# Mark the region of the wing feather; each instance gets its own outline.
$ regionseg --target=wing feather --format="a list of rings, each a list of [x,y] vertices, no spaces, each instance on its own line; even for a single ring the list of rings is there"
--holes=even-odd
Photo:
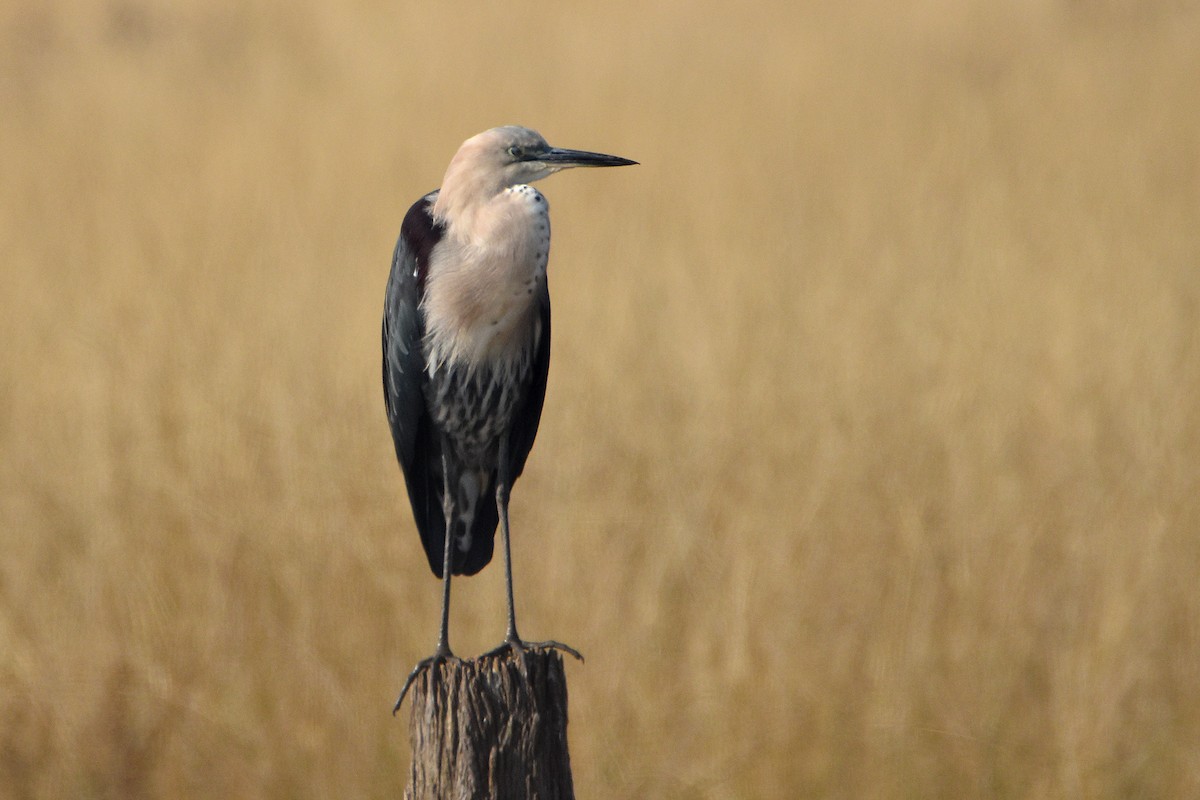
[[[431,208],[436,195],[435,191],[418,200],[406,213],[394,252],[386,291],[382,330],[382,372],[385,406],[394,441],[396,456],[404,475],[415,522],[434,573],[440,577],[444,536],[444,522],[441,511],[441,487],[433,466],[440,462],[440,445],[433,433],[424,393],[426,377],[423,345],[424,327],[421,304],[429,255],[442,234],[442,228],[432,219]]]
[[[543,407],[548,378],[551,338],[551,315],[548,288],[544,282],[539,297],[539,329],[533,363],[531,381],[523,402],[515,414],[509,447],[510,459],[509,472],[514,483],[521,474],[536,437]]]

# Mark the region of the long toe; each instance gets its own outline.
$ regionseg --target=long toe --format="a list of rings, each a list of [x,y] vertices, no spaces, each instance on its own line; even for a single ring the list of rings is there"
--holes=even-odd
[[[502,644],[480,657],[495,657],[510,652],[517,654],[524,663],[524,655],[530,651],[552,649],[563,651],[583,662],[584,658],[577,650],[565,644],[555,641],[527,642],[516,637],[509,637]]]
[[[533,642],[525,642],[524,645],[529,650],[548,649],[558,650],[569,654],[581,662],[584,662],[584,658],[580,652],[566,644],[557,641],[549,640],[551,641]]]
[[[398,712],[408,691],[419,675],[428,670],[434,670],[433,675],[437,675],[436,667],[440,664],[452,660],[456,661],[460,660],[447,649],[443,650],[440,649],[431,656],[420,661],[408,675],[393,709],[393,716]]]

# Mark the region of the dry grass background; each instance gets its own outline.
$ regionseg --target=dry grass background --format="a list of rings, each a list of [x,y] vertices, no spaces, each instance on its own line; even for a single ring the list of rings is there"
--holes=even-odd
[[[1180,2],[737,4],[617,1],[591,10],[543,3],[410,4],[161,0],[8,1],[0,19],[0,798],[323,798],[400,796],[407,763],[407,726],[387,713],[407,669],[433,645],[439,595],[412,530],[378,389],[378,320],[393,238],[408,203],[433,186],[460,140],[495,123],[529,123],[557,143],[636,157],[640,168],[558,176],[543,184],[554,209],[555,354],[542,433],[514,500],[516,578],[523,633],[569,640],[589,657],[571,667],[572,748],[579,797],[740,798],[1184,798],[1200,793],[1200,8]],[[462,653],[479,653],[503,635],[500,569],[457,583],[452,635]]]

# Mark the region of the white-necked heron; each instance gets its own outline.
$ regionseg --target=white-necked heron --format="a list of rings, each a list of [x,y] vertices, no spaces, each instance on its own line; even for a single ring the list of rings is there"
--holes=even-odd
[[[558,642],[527,644],[516,633],[507,503],[512,485],[521,474],[538,429],[546,386],[550,349],[550,305],[546,276],[550,239],[548,202],[530,183],[567,168],[624,166],[638,162],[610,155],[550,147],[540,134],[527,128],[504,125],[467,139],[448,165],[441,188],[422,197],[406,212],[387,284],[382,334],[385,405],[416,525],[433,573],[444,581],[440,632],[434,654],[416,665],[400,693],[397,710],[414,678],[424,669],[453,656],[447,640],[451,575],[474,575],[491,561],[496,527],[500,527],[505,560],[508,613],[506,640],[493,653],[510,647],[520,655],[530,646],[550,646],[579,654]]]

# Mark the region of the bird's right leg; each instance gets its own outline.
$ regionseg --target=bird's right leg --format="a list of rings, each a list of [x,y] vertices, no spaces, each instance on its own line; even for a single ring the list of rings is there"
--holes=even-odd
[[[513,588],[511,546],[508,508],[511,483],[507,437],[502,437],[499,446],[496,497],[498,517],[501,534],[505,566],[505,577],[508,613],[507,620],[507,630],[504,643],[480,657],[492,657],[510,650],[518,656],[523,666],[526,662],[525,653],[532,649],[557,649],[568,653],[583,662],[583,656],[573,648],[558,641],[524,642],[517,633]]]
[[[452,567],[452,551],[453,537],[452,533],[453,503],[450,487],[450,479],[445,445],[443,448],[442,459],[443,473],[443,513],[445,524],[445,532],[443,554],[443,596],[442,611],[438,641],[433,658],[442,658],[453,657],[448,642],[448,632]]]
[[[445,534],[443,556],[443,581],[442,612],[438,640],[434,654],[418,663],[410,673],[401,691],[393,710],[393,715],[398,711],[408,690],[417,677],[424,671],[455,657],[448,644],[448,631],[452,564],[451,559],[453,539],[452,532],[453,504],[450,488],[450,478],[446,453],[448,448],[443,444],[442,452],[443,486],[443,513],[445,524]]]

